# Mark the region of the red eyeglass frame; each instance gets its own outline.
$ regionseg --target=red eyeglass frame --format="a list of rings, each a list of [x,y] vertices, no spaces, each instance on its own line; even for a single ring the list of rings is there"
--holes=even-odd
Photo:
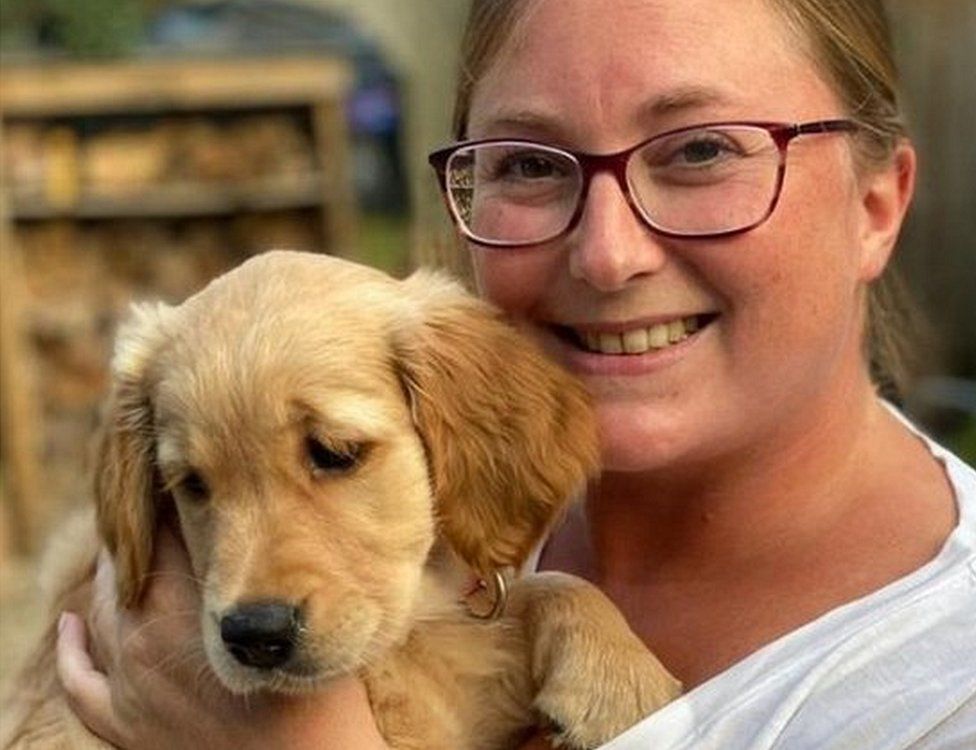
[[[661,236],[674,238],[712,239],[732,236],[750,231],[767,221],[777,207],[785,176],[788,146],[793,139],[803,135],[858,131],[861,126],[851,119],[828,119],[801,123],[789,123],[758,121],[727,121],[698,124],[666,131],[644,140],[629,148],[609,154],[595,154],[573,150],[526,139],[510,138],[492,138],[461,141],[435,150],[428,155],[428,162],[434,169],[451,218],[459,230],[468,240],[480,246],[498,248],[520,248],[543,244],[570,233],[580,220],[591,180],[595,174],[606,172],[613,174],[632,211],[652,231]],[[631,155],[653,141],[691,131],[718,127],[751,127],[766,130],[774,140],[780,155],[775,190],[768,209],[757,221],[744,227],[710,233],[676,232],[655,225],[644,213],[632,196],[626,177],[626,169]],[[510,143],[514,145],[543,146],[571,157],[580,167],[582,182],[576,208],[565,228],[544,239],[527,242],[514,242],[484,239],[470,232],[458,216],[451,199],[447,183],[447,165],[452,155],[461,149],[494,143]]]

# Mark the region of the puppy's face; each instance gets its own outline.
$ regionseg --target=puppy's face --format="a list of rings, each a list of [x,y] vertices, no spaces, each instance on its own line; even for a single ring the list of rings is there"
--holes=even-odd
[[[138,600],[148,572],[158,504],[174,502],[202,595],[202,630],[206,653],[218,677],[232,690],[306,690],[334,676],[355,671],[404,638],[414,622],[425,565],[436,538],[442,540],[479,573],[519,563],[595,465],[597,452],[593,421],[580,386],[548,362],[489,309],[443,279],[422,274],[400,283],[370,269],[325,257],[276,252],[246,263],[179,307],[144,310],[121,336],[113,366],[114,385],[95,476],[100,530],[118,565],[120,597],[128,605]]]
[[[185,311],[180,331],[158,356],[153,397],[157,460],[161,482],[175,501],[194,569],[203,586],[203,636],[208,657],[222,681],[236,689],[300,687],[360,667],[368,657],[404,637],[425,560],[434,538],[433,501],[424,452],[401,385],[391,365],[385,316],[369,310],[370,292],[360,286],[323,289],[297,307],[286,298],[251,293],[249,310],[217,294]],[[382,283],[371,302],[382,305]],[[288,295],[301,291],[299,284],[288,286]]]
[[[276,683],[316,679],[358,668],[366,657],[402,637],[433,535],[432,501],[422,446],[413,428],[398,384],[351,361],[344,377],[314,373],[312,340],[283,353],[266,352],[267,359],[286,358],[291,365],[305,364],[305,382],[295,382],[292,367],[265,367],[242,354],[226,358],[230,379],[175,366],[159,385],[157,412],[160,475],[176,503],[195,572],[203,583],[203,630],[207,651],[216,671],[228,685],[247,686],[274,677]],[[284,618],[280,634],[262,632],[260,622],[247,623],[248,618]],[[278,642],[294,651],[279,665],[270,649]]]

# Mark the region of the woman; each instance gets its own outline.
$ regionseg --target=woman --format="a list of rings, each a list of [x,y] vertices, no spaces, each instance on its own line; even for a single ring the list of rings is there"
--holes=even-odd
[[[611,596],[637,632],[690,691],[607,747],[822,748],[962,747],[976,742],[976,669],[969,647],[976,618],[971,569],[976,571],[976,473],[917,434],[878,398],[867,355],[871,285],[883,274],[912,195],[916,156],[901,131],[884,20],[878,2],[823,0],[484,0],[473,4],[456,117],[457,137],[479,143],[435,154],[459,228],[468,238],[479,291],[507,311],[592,390],[601,429],[605,470],[586,498],[585,510],[552,533],[538,564],[588,577]],[[95,631],[97,646],[108,653],[109,680],[87,664],[80,622],[66,617],[60,645],[61,673],[85,722],[123,747],[169,747],[205,740],[216,746],[382,747],[358,684],[351,679],[318,701],[319,711],[282,699],[245,711],[226,695],[211,695],[203,707],[177,677],[147,668],[172,650],[152,645],[186,638],[192,626],[152,625],[153,613],[191,595],[182,586],[163,583],[143,612],[107,613]],[[179,549],[169,540],[159,567],[180,571]]]

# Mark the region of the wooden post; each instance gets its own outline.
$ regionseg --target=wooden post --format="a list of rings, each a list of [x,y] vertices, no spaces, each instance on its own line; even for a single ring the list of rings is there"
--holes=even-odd
[[[19,249],[10,230],[6,201],[0,202],[0,338],[4,344],[0,348],[0,422],[4,475],[3,533],[7,535],[4,546],[19,554],[28,555],[36,550],[43,520],[39,476],[39,460],[41,444],[41,418],[34,382],[35,367],[31,352],[24,339],[23,313],[26,307],[26,291],[23,281],[23,264]]]
[[[356,218],[356,201],[353,188],[349,160],[348,136],[343,101],[333,100],[316,102],[312,111],[314,133],[317,153],[321,163],[324,196],[322,202],[323,222],[329,234],[326,239],[328,252],[344,257],[355,258],[359,252],[358,228]]]

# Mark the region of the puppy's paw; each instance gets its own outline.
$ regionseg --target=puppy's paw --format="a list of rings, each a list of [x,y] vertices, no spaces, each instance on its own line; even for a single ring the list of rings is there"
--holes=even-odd
[[[648,651],[628,650],[624,654],[602,655],[581,659],[569,651],[575,647],[570,637],[555,657],[554,668],[547,677],[536,697],[535,708],[554,725],[553,738],[557,745],[580,750],[597,747],[617,736],[680,694],[680,685]]]
[[[563,574],[546,573],[535,576],[525,615],[532,644],[532,671],[538,690],[533,706],[554,726],[553,738],[558,746],[582,750],[599,746],[615,737],[679,695],[682,687],[632,632],[626,622],[609,600],[591,584]]]

